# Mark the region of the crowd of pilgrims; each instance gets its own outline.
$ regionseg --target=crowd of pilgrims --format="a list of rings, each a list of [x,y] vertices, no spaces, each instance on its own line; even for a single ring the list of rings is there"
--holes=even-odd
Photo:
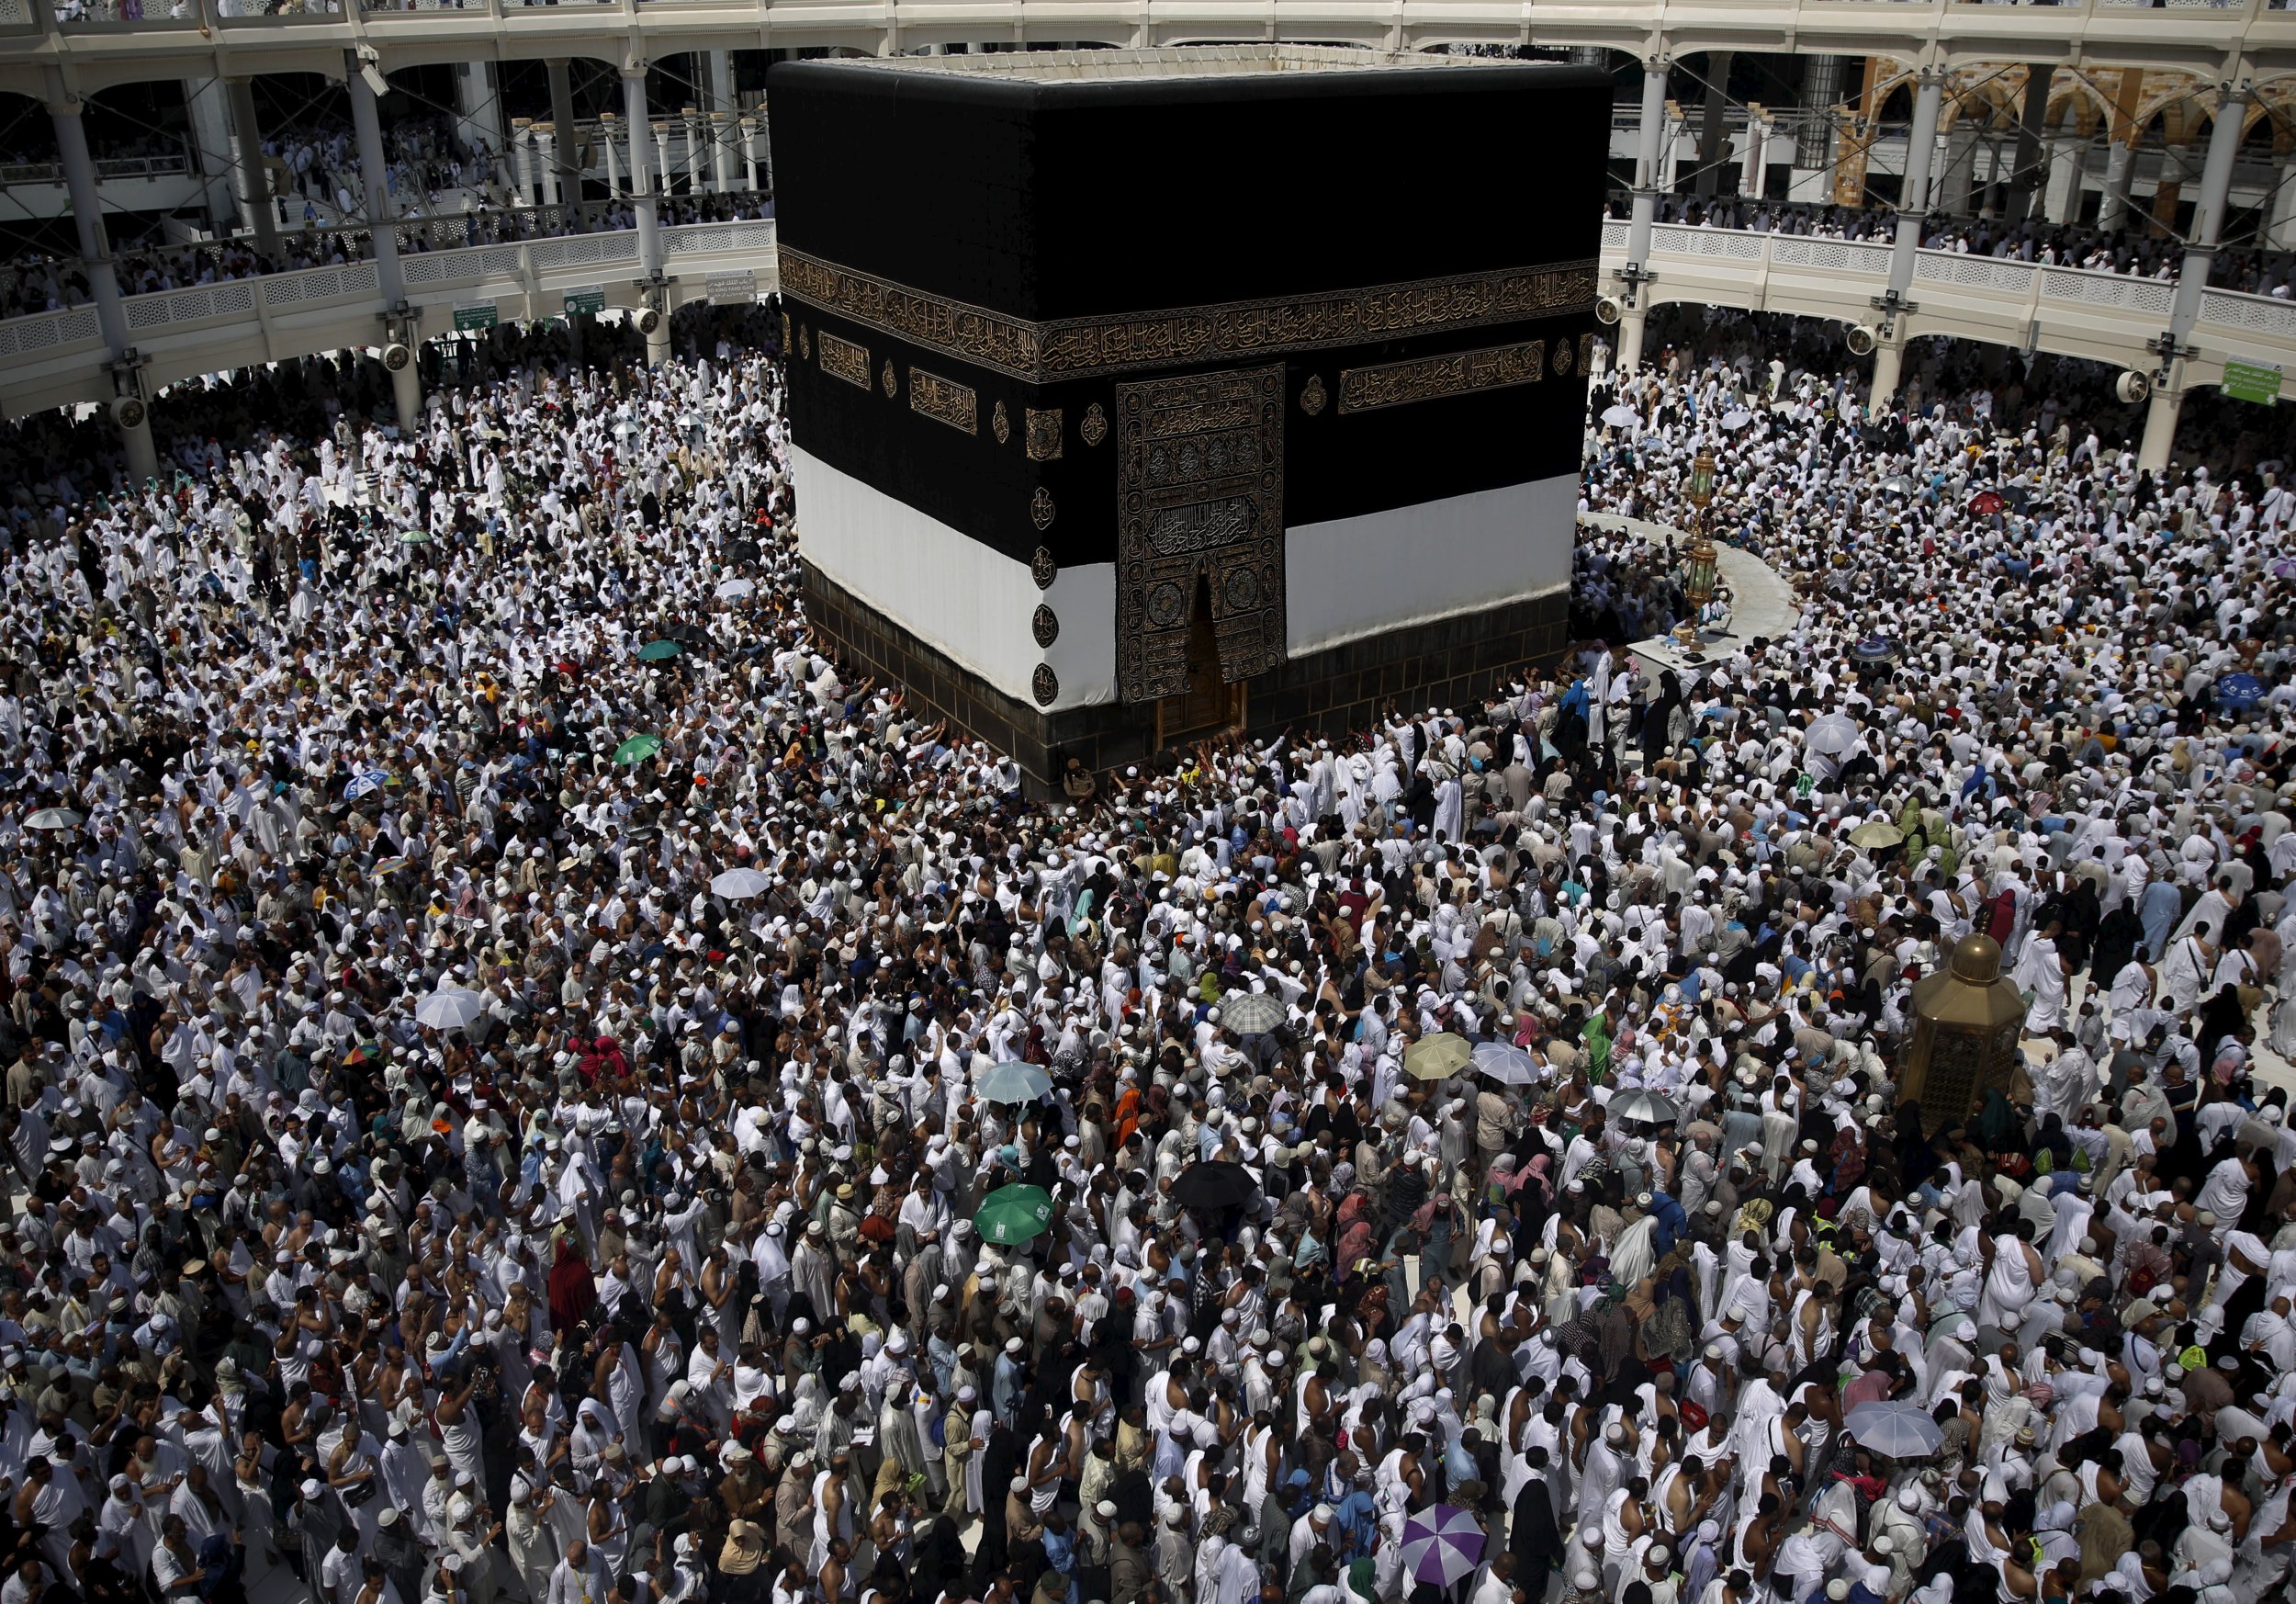
[[[168,473],[129,488],[100,425],[53,415],[7,424],[0,809],[6,1209],[0,1233],[0,1601],[312,1598],[316,1604],[1698,1604],[2273,1598],[2296,1550],[2296,1142],[2269,1062],[2290,1048],[2290,494],[2268,461],[2138,473],[2119,424],[1931,360],[1917,412],[1864,410],[1858,383],[1791,327],[1690,329],[1645,370],[1593,388],[1584,504],[1682,527],[1688,462],[1721,451],[1714,524],[1793,582],[1800,616],[1780,638],[1723,641],[1696,673],[1649,672],[1616,637],[1495,672],[1482,704],[1399,711],[1378,728],[1219,740],[1103,775],[1088,799],[1034,800],[1016,767],[845,666],[805,622],[772,316],[681,313],[676,359],[648,372],[627,330],[498,329],[442,374],[408,430],[371,366],[307,361],[176,389],[154,408]],[[2015,1075],[1967,1109],[1902,1095],[1918,979],[1997,951],[2026,1009]],[[1013,1185],[1045,1194],[1032,1227],[989,1198]]]

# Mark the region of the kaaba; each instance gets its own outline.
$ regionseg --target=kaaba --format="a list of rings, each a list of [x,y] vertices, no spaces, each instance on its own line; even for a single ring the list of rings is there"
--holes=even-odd
[[[1270,45],[788,62],[768,74],[797,528],[809,618],[849,659],[1017,759],[1037,789],[1048,788],[1073,758],[1097,771],[1223,729],[1334,729],[1370,722],[1391,698],[1405,708],[1468,700],[1509,669],[1563,648],[1612,91],[1606,74],[1572,66],[1322,46]]]

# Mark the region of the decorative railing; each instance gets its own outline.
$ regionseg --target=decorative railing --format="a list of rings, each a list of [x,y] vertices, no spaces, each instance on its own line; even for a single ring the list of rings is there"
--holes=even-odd
[[[2176,286],[2169,280],[1924,249],[1917,253],[1908,327],[1915,335],[1937,333],[2021,346],[2036,343],[2046,349],[2133,366],[2153,364],[2148,352],[2170,316]],[[1649,301],[1713,303],[1863,322],[1876,318],[1872,299],[1886,283],[1893,246],[1862,240],[1660,224],[1651,231]],[[2199,352],[2197,380],[2211,383],[2226,356],[2296,367],[2296,300],[2212,288],[2204,293],[2191,341]],[[1614,271],[1625,265],[1629,226],[1613,219],[1602,230],[1604,266]]]

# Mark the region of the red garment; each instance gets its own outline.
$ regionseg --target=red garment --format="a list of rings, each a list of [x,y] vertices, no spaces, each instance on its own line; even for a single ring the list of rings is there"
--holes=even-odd
[[[568,1334],[591,1313],[597,1302],[595,1282],[577,1237],[571,1233],[559,1240],[548,1279],[548,1299],[553,1332],[559,1335]]]

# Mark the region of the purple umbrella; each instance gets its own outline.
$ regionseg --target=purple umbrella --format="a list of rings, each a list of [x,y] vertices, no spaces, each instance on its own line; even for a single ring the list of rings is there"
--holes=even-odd
[[[1400,1551],[1405,1569],[1416,1579],[1448,1587],[1475,1572],[1487,1539],[1470,1512],[1456,1507],[1438,1505],[1406,1519]]]

